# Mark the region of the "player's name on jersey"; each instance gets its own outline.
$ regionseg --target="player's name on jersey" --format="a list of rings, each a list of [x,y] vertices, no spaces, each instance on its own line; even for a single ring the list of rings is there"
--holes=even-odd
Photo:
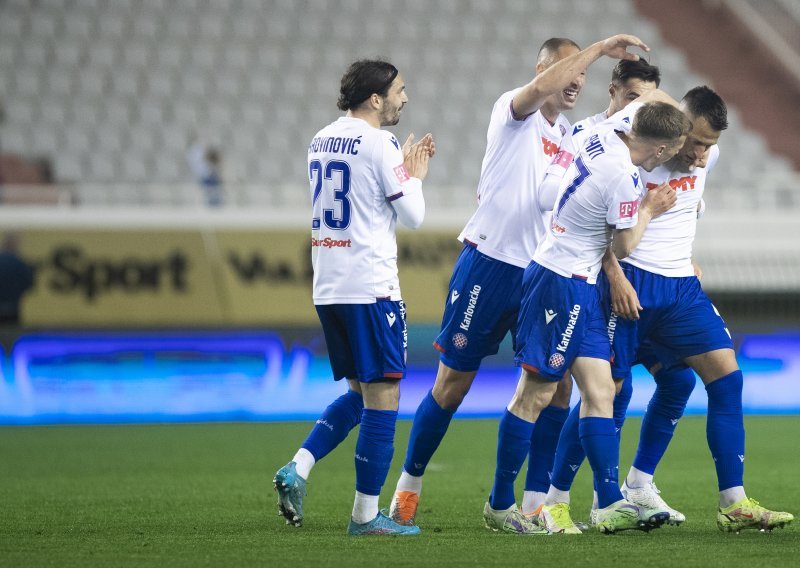
[[[325,152],[330,153],[338,153],[352,155],[358,155],[358,148],[361,143],[361,136],[355,138],[347,137],[317,137],[313,138],[309,146],[309,153]]]

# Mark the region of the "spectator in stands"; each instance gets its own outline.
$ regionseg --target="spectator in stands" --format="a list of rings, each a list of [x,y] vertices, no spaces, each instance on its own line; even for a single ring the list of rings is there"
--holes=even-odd
[[[220,207],[223,203],[223,190],[221,178],[221,155],[219,149],[212,145],[208,145],[196,139],[191,145],[188,152],[188,162],[196,181],[204,191],[207,205],[211,207]]]
[[[18,235],[14,233],[5,233],[0,250],[0,324],[7,325],[15,325],[19,323],[20,301],[22,296],[33,284],[33,270],[18,254]]]

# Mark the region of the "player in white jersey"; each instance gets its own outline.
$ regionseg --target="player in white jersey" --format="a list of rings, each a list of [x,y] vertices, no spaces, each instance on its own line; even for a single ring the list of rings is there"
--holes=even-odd
[[[391,514],[399,523],[414,523],[425,468],[446,432],[449,422],[468,391],[483,358],[496,352],[504,336],[515,327],[519,304],[522,273],[545,229],[543,214],[537,206],[536,195],[547,165],[557,153],[561,137],[569,130],[569,124],[559,113],[573,107],[583,85],[586,67],[602,56],[636,58],[625,50],[630,45],[647,47],[637,38],[620,34],[581,51],[572,40],[553,38],[545,42],[538,53],[535,78],[527,85],[502,94],[494,106],[487,134],[487,146],[478,187],[478,208],[459,237],[465,245],[454,270],[446,300],[441,332],[434,345],[442,353],[435,384],[418,408],[413,424],[405,462],[392,503]],[[512,532],[542,532],[515,510],[486,521]],[[563,404],[568,406],[569,394],[567,390]]]
[[[435,149],[430,133],[413,145],[413,134],[402,148],[394,136],[380,127],[396,124],[408,99],[403,80],[394,66],[381,60],[364,60],[353,63],[342,78],[338,106],[348,113],[316,134],[308,148],[308,168],[312,206],[312,228],[313,300],[323,328],[335,381],[346,377],[350,390],[329,405],[295,456],[273,479],[279,498],[279,512],[290,525],[301,526],[303,519],[302,501],[306,491],[306,481],[313,465],[337,446],[357,424],[361,423],[355,455],[356,495],[348,531],[350,535],[390,534],[401,535],[419,534],[419,528],[400,525],[378,511],[378,498],[391,462],[399,396],[399,381],[405,374],[407,336],[405,314],[397,275],[395,230],[396,220],[413,229],[421,224],[426,209],[420,185]]]
[[[668,510],[673,517],[682,521],[683,515],[668,506],[660,496],[653,482],[654,471],[665,451],[694,385],[678,379],[692,368],[704,383],[709,398],[707,437],[717,472],[719,493],[718,527],[722,530],[760,529],[769,530],[793,521],[791,513],[769,511],[747,496],[743,487],[744,433],[741,402],[743,377],[736,361],[730,334],[718,312],[701,288],[692,259],[692,246],[695,235],[698,208],[704,189],[706,176],[716,163],[719,153],[716,143],[727,124],[726,107],[721,98],[708,87],[697,87],[686,94],[680,106],[694,123],[683,149],[669,163],[641,176],[646,188],[667,182],[679,194],[676,205],[649,225],[637,248],[620,263],[609,257],[605,268],[610,280],[630,282],[634,295],[610,288],[610,307],[624,318],[616,321],[613,337],[614,361],[611,374],[618,380],[629,379],[631,366],[641,361],[656,378],[657,388],[644,419],[636,456],[622,489],[628,500]]]
[[[615,254],[624,259],[638,243],[650,219],[669,209],[675,201],[675,191],[665,184],[645,194],[639,176],[638,165],[650,171],[677,153],[690,127],[689,119],[673,105],[656,101],[637,108],[629,132],[620,132],[617,121],[607,120],[592,131],[567,171],[555,204],[550,231],[525,271],[516,345],[516,360],[523,370],[515,393],[505,413],[498,437],[497,465],[490,501],[513,492],[513,483],[525,456],[523,442],[532,432],[536,415],[550,401],[557,381],[570,370],[582,394],[580,436],[593,470],[601,507],[598,529],[605,532],[660,526],[669,516],[663,512],[640,520],[640,508],[623,499],[617,484],[618,448],[612,414],[614,387],[609,365],[610,347],[596,282],[604,253],[610,242]]]
[[[540,207],[544,210],[551,210],[562,179],[566,170],[572,162],[574,155],[592,128],[617,113],[643,94],[660,86],[660,69],[643,59],[633,61],[622,59],[615,65],[609,86],[609,106],[605,111],[585,118],[573,124],[572,128],[562,140],[558,153],[546,170],[546,177],[542,183],[539,195]]]

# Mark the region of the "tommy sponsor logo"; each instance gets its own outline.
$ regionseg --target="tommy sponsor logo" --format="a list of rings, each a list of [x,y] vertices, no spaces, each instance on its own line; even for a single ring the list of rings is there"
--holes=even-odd
[[[396,320],[396,315],[393,313],[386,313],[386,317],[389,325],[391,327],[393,326]]]
[[[475,284],[469,294],[469,302],[464,314],[463,320],[459,327],[465,331],[468,331],[471,324],[471,321],[482,286]]]
[[[318,239],[312,236],[311,241],[312,247],[320,247],[332,249],[333,248],[349,248],[352,246],[351,239],[343,240],[338,240],[327,237],[323,239]]]
[[[451,305],[455,303],[457,301],[460,296],[459,292],[456,290],[452,290],[451,293],[450,297],[450,301]]]
[[[612,311],[608,322],[607,329],[607,333],[609,340],[610,344],[613,345],[617,324],[617,314]]]
[[[555,143],[548,139],[543,136],[541,138],[543,149],[544,154],[550,157],[554,157],[559,151],[559,146]]]
[[[550,309],[546,309],[545,311],[545,315],[546,325],[549,325],[553,319],[557,316],[557,312],[554,312],[556,311]]]
[[[452,338],[452,342],[455,347],[460,350],[465,348],[468,344],[468,337],[464,334],[459,332],[459,333],[454,334]]]
[[[332,431],[334,430],[334,426],[323,419],[318,419],[315,423],[325,427]]]
[[[628,201],[626,202],[620,202],[619,211],[619,215],[621,219],[632,218],[636,215],[639,205],[639,201]]]
[[[668,181],[671,188],[682,192],[695,190],[695,183],[698,176],[694,175],[695,176],[684,176],[680,178],[672,179]],[[658,187],[658,184],[650,182],[646,184],[646,189],[650,190]]]
[[[404,164],[394,167],[393,170],[399,182],[403,183],[411,178]]]
[[[581,306],[577,304],[575,304],[569,313],[569,318],[567,326],[565,330],[561,335],[561,340],[556,347],[557,350],[563,353],[567,350],[569,344],[580,312]]]

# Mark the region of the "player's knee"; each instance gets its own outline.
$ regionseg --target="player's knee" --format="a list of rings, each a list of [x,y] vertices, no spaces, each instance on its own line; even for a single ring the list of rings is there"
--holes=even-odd
[[[692,370],[688,368],[667,369],[663,369],[656,374],[655,378],[657,386],[655,396],[667,404],[684,407],[688,400],[696,385],[696,379]]]
[[[616,388],[614,382],[609,380],[609,381],[596,382],[584,389],[586,391],[581,393],[583,401],[590,413],[601,415],[609,414],[613,408],[613,403],[616,393]]]
[[[432,392],[434,399],[440,407],[446,410],[454,411],[457,410],[469,391],[476,372],[461,372],[442,365],[439,370]]]

